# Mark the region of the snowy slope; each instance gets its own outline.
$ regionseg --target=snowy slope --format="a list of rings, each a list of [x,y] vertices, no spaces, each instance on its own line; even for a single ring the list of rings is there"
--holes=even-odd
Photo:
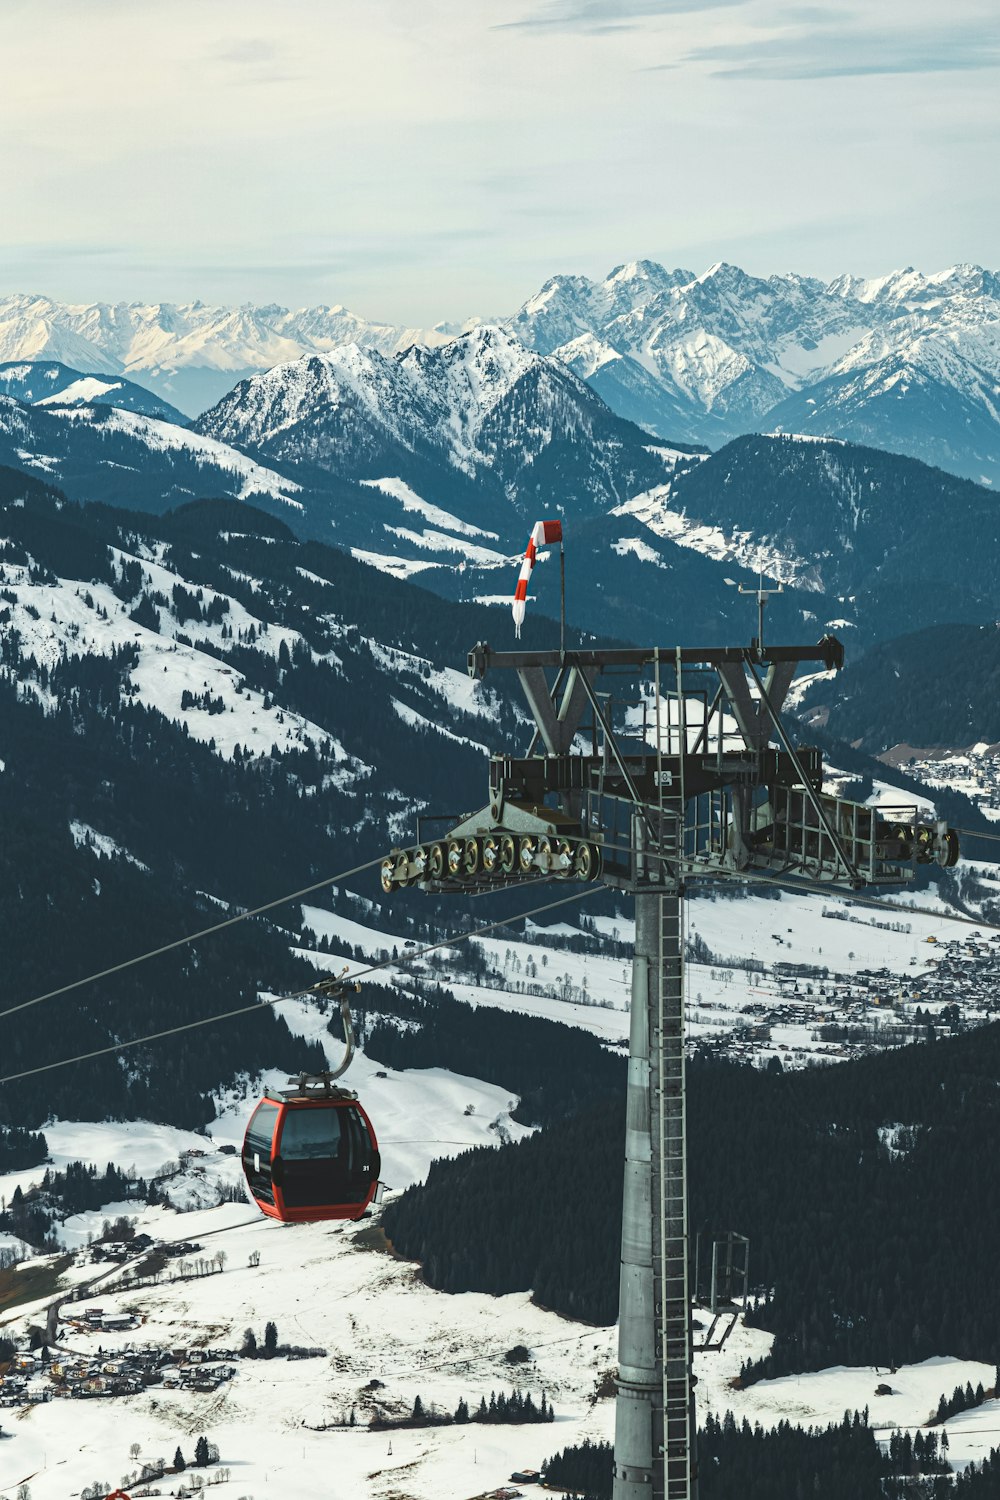
[[[301,504],[291,498],[299,487],[293,482],[262,467],[234,449],[194,431],[128,411],[116,410],[101,421],[101,433],[121,433],[141,444],[151,453],[179,453],[189,456],[203,467],[226,471],[238,481],[237,498],[244,499],[254,495],[269,496],[301,509]],[[85,405],[72,405],[62,409],[57,408],[53,414],[72,424],[88,422],[93,418],[93,411]]]
[[[146,415],[184,424],[185,419],[179,411],[164,400],[129,380],[104,374],[86,374],[56,362],[46,361],[26,362],[0,363],[0,391],[26,404],[51,405],[102,404],[140,412]]]
[[[264,703],[265,695],[249,686],[243,674],[205,650],[175,639],[184,632],[166,607],[157,608],[158,630],[137,625],[126,606],[108,586],[58,579],[41,587],[30,579],[30,568],[7,562],[0,569],[10,612],[10,626],[17,631],[23,649],[32,655],[39,666],[53,666],[68,652],[105,656],[128,645],[138,658],[127,678],[134,698],[183,725],[192,738],[214,743],[217,753],[231,759],[238,745],[259,756],[311,744],[328,756],[347,782],[370,771],[350,756],[330,733],[297,714]],[[178,576],[154,561],[118,551],[117,563],[138,562],[150,589],[170,595]],[[204,589],[207,605],[217,598],[227,603],[227,617],[239,631],[262,626],[236,598]],[[296,633],[278,626],[261,631],[262,649],[273,655],[300,640]],[[194,690],[224,704],[222,713],[182,707],[182,694]],[[201,625],[200,640],[222,646],[221,625]],[[24,692],[39,692],[32,684],[25,684]],[[44,601],[44,615],[37,607]]]
[[[223,443],[175,423],[100,402],[26,404],[0,394],[0,463],[41,475],[76,500],[126,504],[158,511],[203,495],[260,496],[300,511],[297,482],[273,471]]]

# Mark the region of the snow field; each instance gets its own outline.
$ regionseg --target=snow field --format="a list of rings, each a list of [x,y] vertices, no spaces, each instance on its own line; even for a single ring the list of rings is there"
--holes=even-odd
[[[697,1392],[700,1415],[712,1410],[719,1417],[731,1409],[738,1423],[745,1418],[768,1428],[783,1420],[804,1428],[842,1422],[845,1411],[869,1409],[869,1424],[886,1444],[895,1428],[925,1429],[934,1417],[941,1394],[950,1397],[956,1386],[993,1387],[996,1366],[942,1355],[891,1371],[885,1367],[832,1367],[823,1370],[758,1382],[744,1390],[732,1389],[731,1381],[745,1359],[759,1359],[767,1353],[772,1339],[765,1331],[737,1325],[721,1354],[696,1356]],[[949,1456],[956,1469],[987,1456],[992,1447],[1000,1447],[1000,1401],[991,1401],[948,1420]],[[876,1396],[876,1386],[889,1385],[892,1395]]]
[[[128,678],[137,700],[186,726],[191,737],[205,743],[214,740],[218,754],[231,759],[238,744],[249,753],[270,754],[273,744],[283,753],[304,744],[315,745],[339,765],[337,775],[348,784],[369,770],[324,729],[289,710],[264,707],[264,695],[245,686],[244,675],[215,657],[174,639],[185,631],[166,610],[159,610],[161,632],[145,629],[129,617],[129,610],[106,585],[59,580],[51,586],[30,583],[27,569],[7,562],[0,564],[0,582],[18,601],[11,605],[11,627],[19,633],[24,651],[50,667],[65,653],[105,655],[129,645],[139,652],[139,662]],[[299,639],[295,632],[278,627],[265,629],[236,599],[203,588],[206,604],[219,597],[230,600],[227,621],[235,631],[256,626],[258,649],[276,654],[283,639],[289,646]],[[148,559],[139,559],[149,586],[169,596],[178,576]],[[223,699],[226,711],[214,714],[202,709],[181,709],[183,692]],[[221,643],[221,627],[201,621],[192,626],[199,636]],[[128,555],[114,549],[119,563],[128,560]],[[27,684],[40,699],[44,696],[35,684]]]
[[[353,558],[371,567],[397,578],[404,579],[414,576],[429,569],[443,565],[432,561],[404,559],[381,554],[358,548],[351,548],[350,553]]]
[[[228,1494],[338,1500],[364,1496],[419,1500],[478,1495],[502,1482],[514,1467],[537,1466],[557,1448],[583,1439],[612,1440],[614,1400],[593,1401],[596,1385],[615,1359],[615,1330],[583,1327],[532,1306],[528,1296],[441,1295],[423,1285],[413,1266],[369,1247],[368,1226],[280,1226],[231,1206],[181,1217],[151,1210],[211,1255],[226,1252],[223,1273],[98,1296],[105,1311],[136,1310],[144,1322],[132,1333],[67,1333],[63,1344],[75,1352],[120,1351],[130,1342],[168,1347],[239,1347],[248,1325],[261,1340],[264,1322],[275,1321],[280,1341],[325,1348],[324,1359],[239,1362],[235,1378],[211,1395],[157,1388],[113,1402],[56,1402],[34,1408],[16,1427],[17,1450],[7,1444],[3,1458],[16,1458],[14,1481],[30,1473],[37,1500],[59,1500],[100,1476],[113,1482],[128,1469],[127,1445],[138,1440],[145,1456],[191,1448],[201,1431],[221,1447],[221,1462],[235,1472]],[[916,1428],[930,1421],[940,1395],[968,1382],[992,1384],[993,1366],[943,1357],[895,1370],[839,1367],[733,1390],[730,1383],[743,1360],[767,1353],[770,1337],[738,1325],[721,1354],[695,1355],[700,1412],[733,1410],[737,1421],[821,1426],[842,1420],[844,1411],[869,1407],[871,1424],[886,1442],[894,1426]],[[427,1408],[445,1409],[514,1386],[553,1401],[559,1418],[553,1426],[469,1427],[372,1432],[367,1425],[373,1412],[404,1416],[418,1393]],[[981,1457],[997,1442],[998,1403],[991,1402],[946,1424],[956,1467]],[[532,1350],[530,1364],[511,1367],[503,1356],[518,1343]],[[892,1396],[874,1395],[882,1382],[891,1385]],[[358,1426],[344,1427],[354,1407]]]
[[[461,520],[445,510],[424,500],[402,478],[365,479],[359,482],[364,486],[377,489],[382,493],[398,500],[404,511],[415,512],[436,527],[468,537],[478,536],[493,540],[498,540],[497,534],[480,528]]]
[[[385,526],[386,532],[423,551],[435,553],[459,553],[463,563],[473,564],[486,568],[510,567],[512,560],[510,556],[482,546],[470,543],[467,538],[455,538],[442,531],[426,529],[419,533],[405,527],[395,527]]]
[[[94,401],[116,390],[122,389],[122,382],[91,376],[83,376],[63,387],[59,392],[41,398],[32,404],[40,406],[86,404]]]
[[[144,1455],[172,1456],[178,1441],[188,1453],[201,1431],[220,1446],[222,1463],[234,1469],[229,1495],[295,1496],[297,1500],[356,1500],[363,1496],[427,1497],[475,1495],[502,1482],[514,1466],[540,1464],[554,1449],[587,1436],[608,1438],[613,1403],[590,1410],[592,1387],[613,1359],[613,1330],[581,1328],[531,1305],[528,1297],[446,1296],[423,1287],[411,1265],[360,1245],[367,1227],[282,1226],[261,1221],[221,1228],[206,1244],[206,1253],[226,1252],[223,1273],[112,1296],[102,1292],[100,1305],[107,1311],[127,1306],[142,1313],[143,1325],[129,1335],[68,1332],[65,1344],[74,1350],[119,1349],[127,1343],[238,1348],[249,1325],[261,1340],[266,1321],[276,1322],[280,1341],[327,1349],[327,1357],[311,1360],[238,1362],[236,1377],[211,1395],[158,1388],[112,1402],[56,1402],[33,1408],[2,1455],[14,1478],[31,1472],[33,1500],[60,1500],[100,1476],[113,1482],[128,1469],[128,1444],[139,1441]],[[408,1414],[418,1393],[426,1405],[452,1410],[463,1397],[471,1403],[513,1386],[553,1400],[560,1420],[551,1425],[369,1431],[371,1413]],[[211,1216],[186,1215],[178,1223],[200,1242],[211,1231]],[[503,1355],[518,1343],[533,1351],[531,1363],[510,1367]],[[260,1251],[260,1266],[248,1265],[250,1251]],[[345,1428],[353,1405],[359,1425]],[[367,1391],[370,1380],[384,1381],[383,1389]]]
[[[383,670],[398,675],[409,676],[417,680],[418,685],[436,694],[450,708],[467,715],[483,717],[492,722],[495,718],[497,701],[495,693],[463,671],[450,667],[438,667],[430,660],[394,647],[386,647],[375,641],[369,641],[368,645],[373,658]]]
[[[470,1495],[501,1482],[514,1466],[537,1465],[564,1443],[610,1434],[609,1409],[592,1414],[588,1398],[613,1356],[613,1330],[586,1329],[531,1305],[529,1297],[446,1296],[424,1287],[414,1266],[365,1247],[372,1219],[357,1225],[279,1226],[241,1204],[182,1214],[130,1204],[120,1206],[154,1237],[201,1243],[208,1258],[223,1250],[227,1267],[220,1274],[116,1292],[87,1290],[85,1304],[98,1300],[105,1311],[137,1310],[142,1328],[125,1333],[67,1331],[61,1345],[75,1352],[121,1351],[129,1344],[239,1348],[247,1325],[262,1339],[265,1322],[275,1320],[281,1341],[327,1348],[328,1357],[311,1361],[239,1363],[236,1378],[211,1396],[156,1388],[113,1403],[62,1401],[32,1408],[17,1422],[17,1448],[6,1444],[2,1457],[16,1463],[15,1480],[30,1474],[35,1500],[71,1494],[98,1477],[113,1483],[128,1469],[127,1447],[138,1440],[145,1457],[190,1448],[202,1430],[221,1447],[222,1463],[234,1469],[232,1494],[294,1495],[302,1500],[352,1500],[358,1496]],[[405,1416],[419,1393],[426,1406],[448,1409],[515,1386],[554,1401],[561,1419],[553,1426],[369,1432],[366,1424],[373,1411]],[[420,1162],[486,1135],[488,1109],[468,1117],[463,1100],[502,1102],[502,1091],[432,1070],[403,1080],[412,1101],[420,1100],[422,1128],[460,1130],[466,1140],[424,1142]],[[53,1126],[65,1159],[91,1151],[103,1158],[113,1126]],[[129,1134],[143,1165],[194,1138],[203,1150],[205,1139],[155,1127],[135,1127]],[[242,1121],[230,1110],[219,1123],[217,1137],[242,1135]],[[512,1368],[503,1357],[517,1343],[532,1349],[532,1362]],[[16,1310],[15,1328],[42,1314],[42,1303]],[[385,1100],[378,1107],[389,1141],[392,1113]],[[93,1277],[93,1267],[79,1266],[68,1284]],[[346,1422],[354,1405],[359,1427],[322,1431]],[[374,1081],[352,1076],[368,1102]],[[441,1090],[442,1118],[426,1103]],[[102,1279],[119,1280],[122,1268],[115,1265]],[[375,1393],[365,1390],[371,1379],[385,1382]]]
[[[803,1060],[819,1053],[811,1034],[834,1003],[823,998],[824,980],[800,980],[800,995],[793,995],[793,979],[781,984],[771,970],[774,963],[798,963],[829,967],[831,980],[847,984],[862,970],[889,968],[903,996],[918,994],[921,975],[937,950],[925,940],[964,937],[967,929],[948,921],[943,913],[914,907],[902,912],[855,906],[835,896],[783,891],[778,901],[752,896],[737,900],[700,898],[686,904],[687,937],[703,939],[716,961],[687,961],[688,1029],[692,1039],[725,1036],[756,1017],[748,1009],[788,1002],[815,1011],[817,1020],[773,1027],[771,1043],[754,1043],[749,1050],[757,1057],[788,1051]],[[631,965],[625,959],[575,953],[533,941],[527,936],[512,931],[468,940],[492,961],[495,987],[472,984],[458,970],[446,980],[458,998],[579,1026],[613,1045],[627,1039]],[[409,964],[404,938],[315,907],[303,907],[303,924],[318,934],[381,958],[397,947],[401,974],[437,978],[432,966],[417,956]],[[590,917],[584,904],[580,912],[587,925],[581,929],[565,921],[552,931],[596,931],[631,942],[633,927],[631,917]],[[332,970],[342,967],[346,959],[297,950],[320,968]],[[730,967],[732,959],[759,959],[763,971]],[[394,970],[392,965],[363,980],[387,984]],[[519,983],[545,990],[541,995],[518,992]],[[889,930],[875,922],[910,926],[911,932]],[[876,1025],[884,1018],[870,1010],[865,1021]],[[823,916],[823,910],[852,918],[844,921]],[[884,1024],[893,1025],[896,1016],[886,1011]],[[447,948],[435,950],[436,959],[449,953]]]
[[[125,1171],[134,1166],[136,1176],[149,1179],[160,1174],[165,1165],[178,1162],[185,1152],[212,1150],[212,1144],[203,1136],[169,1126],[135,1121],[106,1121],[94,1122],[64,1121],[56,1119],[40,1127],[49,1147],[49,1165],[53,1171],[64,1171],[70,1162],[78,1160],[93,1164],[103,1171],[110,1162]],[[18,1186],[24,1191],[44,1174],[45,1166],[0,1175],[0,1197],[8,1199]],[[103,1209],[98,1219],[112,1216]],[[133,1214],[137,1205],[130,1203],[128,1211]],[[80,1243],[76,1238],[67,1243]]]
[[[633,517],[644,525],[656,536],[694,550],[717,561],[732,561],[752,572],[759,572],[771,579],[811,591],[822,591],[815,562],[785,554],[754,539],[750,532],[733,531],[730,537],[719,527],[690,518],[684,512],[670,509],[671,486],[668,482],[633,497],[613,509],[609,514]],[[657,555],[636,551],[641,560],[654,560]]]

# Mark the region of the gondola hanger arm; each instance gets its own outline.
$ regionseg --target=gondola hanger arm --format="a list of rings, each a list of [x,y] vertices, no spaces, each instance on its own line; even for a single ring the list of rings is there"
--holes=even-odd
[[[324,979],[312,987],[312,992],[327,997],[335,999],[339,1004],[342,1020],[346,1047],[345,1054],[338,1068],[324,1073],[322,1077],[330,1082],[342,1076],[351,1064],[354,1055],[356,1042],[350,1005],[350,996],[352,992],[359,993],[362,985],[355,981],[348,981],[346,977],[348,970],[346,966],[340,974]]]

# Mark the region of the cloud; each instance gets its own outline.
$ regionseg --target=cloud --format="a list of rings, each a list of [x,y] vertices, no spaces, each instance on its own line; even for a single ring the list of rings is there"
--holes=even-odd
[[[1000,36],[994,26],[991,35],[984,26],[965,24],[920,29],[905,24],[897,31],[865,31],[862,26],[818,33],[811,29],[750,41],[726,43],[696,49],[687,55],[687,62],[708,62],[716,76],[768,80],[798,80],[894,74],[936,73],[988,69],[1000,67]]]
[[[778,22],[799,23],[810,25],[833,25],[856,17],[842,8],[808,4],[798,4],[783,7],[775,18]]]
[[[518,29],[579,30],[597,33],[630,29],[644,19],[744,5],[750,0],[546,0],[546,14],[529,17],[519,21],[497,23],[492,30]]]
[[[281,49],[263,37],[247,37],[223,43],[213,48],[208,55],[212,61],[220,65],[228,71],[232,82],[239,85],[257,85],[291,81],[302,75],[290,70],[283,58]]]
[[[277,48],[271,43],[262,38],[246,38],[235,42],[222,44],[214,49],[212,55],[219,61],[236,65],[256,65],[273,61],[277,55]]]

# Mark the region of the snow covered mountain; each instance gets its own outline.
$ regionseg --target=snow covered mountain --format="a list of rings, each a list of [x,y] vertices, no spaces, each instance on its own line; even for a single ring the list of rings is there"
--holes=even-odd
[[[516,738],[518,723],[504,695],[476,688],[453,664],[488,628],[486,610],[448,603],[405,582],[380,576],[339,550],[297,540],[283,523],[234,500],[192,505],[164,518],[72,504],[30,476],[0,468],[0,917],[9,927],[4,994],[32,992],[42,969],[73,975],[101,949],[141,943],[156,930],[197,931],[221,905],[250,904],[377,857],[428,802],[477,806],[484,800],[487,736]],[[95,995],[67,997],[58,1035],[32,1027],[32,1012],[4,1052],[11,1071],[25,1057],[72,1037],[98,1042],[111,1028],[123,1035],[136,1008],[146,1022],[212,1012],[222,984],[231,995],[271,970],[271,983],[299,988],[289,967],[287,936],[246,926],[238,942],[121,979]],[[233,1077],[246,1065],[236,1039],[221,1057],[191,1057],[183,1088],[159,1090],[139,1058],[127,1077],[99,1063],[63,1076],[61,1103],[87,1111],[89,1091],[101,1084],[124,1108],[190,1126],[198,1121],[198,1092]],[[47,1097],[31,1081],[6,1088],[1,1109],[29,1118]],[[53,960],[38,933],[50,920],[60,924],[60,956]],[[555,639],[551,621],[525,625],[538,644]],[[286,1038],[273,1065],[295,1061]],[[94,880],[98,855],[108,857],[110,868]],[[362,888],[376,894],[376,871]]]
[[[758,278],[722,261],[701,274],[644,260],[621,265],[597,282],[580,275],[553,276],[504,325],[534,352],[557,357],[598,392],[613,411],[663,439],[720,445],[737,434],[776,430],[842,437],[909,454],[980,482],[1000,484],[1000,281],[995,272],[970,264],[927,275],[909,268],[871,279],[844,274],[828,282],[791,273]],[[352,345],[391,358],[409,349],[433,350],[477,324],[416,329],[365,320],[341,306],[289,309],[275,305],[231,307],[190,304],[62,304],[45,297],[17,294],[0,300],[0,361],[59,361],[75,369],[133,378],[192,415],[219,401],[234,384],[264,370]]]
[[[58,361],[75,368],[111,375],[136,375],[154,391],[192,415],[210,405],[242,377],[311,352],[321,352],[352,341],[390,354],[415,342],[439,343],[449,336],[447,331],[411,329],[366,321],[339,305],[290,310],[276,305],[231,307],[192,304],[65,304],[40,295],[16,294],[0,299],[0,361]]]
[[[158,511],[204,496],[267,497],[281,509],[301,509],[296,482],[273,472],[226,445],[171,422],[104,404],[92,404],[92,393],[79,404],[43,401],[28,405],[12,396],[0,395],[0,464],[29,470],[60,486],[74,499],[132,506],[138,509]]]
[[[492,325],[482,325],[436,349],[415,346],[391,357],[353,345],[275,368],[243,382],[194,424],[195,431],[249,453],[316,489],[331,476],[365,482],[395,475],[468,522],[504,532],[519,531],[537,509],[592,516],[663,479],[678,460],[678,451],[650,441],[649,434],[616,416],[592,390],[557,361],[529,352],[511,333]]]
[[[597,388],[613,408],[660,435],[702,440],[714,446],[742,432],[780,430],[839,436],[916,456],[981,482],[1000,483],[1000,282],[994,272],[964,264],[930,276],[909,269],[871,280],[844,275],[828,283],[791,274],[758,279],[724,262],[699,275],[642,261],[618,267],[599,283],[577,275],[551,278],[508,322],[528,346],[562,359]]]
[[[533,521],[557,513],[570,524],[569,620],[592,632],[599,609],[602,629],[619,637],[741,636],[748,632],[749,609],[737,591],[760,571],[788,589],[771,607],[772,628],[789,635],[854,626],[864,642],[943,621],[993,619],[1000,542],[990,490],[906,458],[833,440],[743,437],[713,454],[668,445],[611,412],[594,390],[557,360],[528,351],[508,330],[482,325],[436,349],[411,348],[392,357],[354,345],[287,363],[242,382],[210,412],[188,427],[101,405],[28,404],[0,395],[0,462],[30,470],[76,499],[159,513],[197,498],[250,498],[305,536],[327,541],[398,577],[416,576],[444,597],[501,604],[509,598],[515,561]],[[550,587],[544,570],[536,580],[542,598]]]
[[[35,362],[20,361],[0,364],[0,392],[28,405],[106,405],[183,425],[187,420],[178,409],[143,387],[121,377],[85,373],[56,362],[39,361]]]

